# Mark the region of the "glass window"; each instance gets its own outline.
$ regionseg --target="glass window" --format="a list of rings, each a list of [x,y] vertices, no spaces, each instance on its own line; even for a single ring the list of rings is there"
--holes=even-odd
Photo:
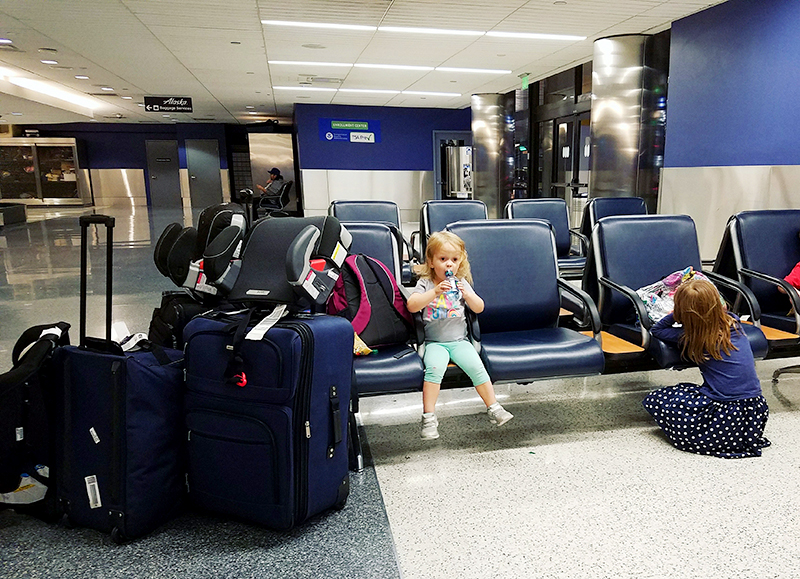
[[[575,76],[574,69],[570,69],[550,77],[540,82],[543,87],[543,95],[544,99],[542,104],[548,104],[560,102],[575,97]]]

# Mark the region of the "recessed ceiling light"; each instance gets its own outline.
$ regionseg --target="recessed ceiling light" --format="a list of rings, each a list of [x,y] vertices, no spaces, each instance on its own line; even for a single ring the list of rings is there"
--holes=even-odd
[[[74,78],[82,80],[86,80],[90,78],[89,77],[85,75],[75,75],[75,77]]]
[[[162,117],[166,118],[170,118],[170,115],[168,114],[162,114]]]
[[[123,96],[120,98],[127,100],[131,100],[134,98],[131,96]]]
[[[23,113],[19,112],[12,112],[11,114],[14,116],[22,116]]]
[[[115,90],[111,87],[107,87],[103,86],[105,87],[101,87],[101,90],[111,92],[112,92]]]
[[[7,38],[0,38],[0,44],[12,44],[13,42],[13,41]]]
[[[340,88],[338,92],[361,93],[386,94],[400,94],[401,91],[397,90],[370,89],[350,89]]]
[[[304,86],[276,86],[272,89],[279,90],[289,90],[310,91],[331,92],[335,92],[339,89],[333,88],[316,87]]]
[[[426,66],[397,65],[375,64],[368,64],[356,63],[353,67],[378,69],[401,70],[426,71],[430,71],[434,70],[434,67]]]
[[[258,115],[261,113],[254,111],[249,111],[248,114],[253,115]]]
[[[245,109],[254,109],[255,107],[251,105],[246,105]]]
[[[137,106],[142,107],[146,106],[142,103],[137,103]]]
[[[57,65],[58,63],[57,61],[53,60],[41,60],[40,62],[44,64],[51,65]]]
[[[281,21],[261,20],[262,24],[277,26],[300,27],[350,30],[369,31],[373,31],[378,28],[375,26],[356,25],[348,24],[326,23],[295,22],[297,21]]]
[[[483,31],[459,30],[447,29],[425,28],[403,27],[381,26],[377,31],[386,32],[413,33],[428,34],[450,35],[481,36],[486,33]]]
[[[485,34],[492,37],[529,39],[552,40],[582,41],[587,38],[584,36],[563,35],[555,34],[533,33],[508,32],[499,31],[490,31]]]

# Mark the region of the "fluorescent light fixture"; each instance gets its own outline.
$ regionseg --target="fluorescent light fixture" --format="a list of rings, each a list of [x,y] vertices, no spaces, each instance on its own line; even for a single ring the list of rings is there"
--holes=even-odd
[[[366,31],[374,31],[378,28],[376,26],[354,25],[348,24],[320,23],[286,21],[262,20],[262,24],[276,26],[299,27],[334,29]]]
[[[115,90],[111,87],[101,87],[102,92],[103,91],[112,92]]]
[[[434,67],[426,66],[398,65],[376,64],[367,64],[357,63],[352,66],[359,68],[388,69],[386,70],[401,70],[424,71],[430,71],[434,70]]]
[[[318,66],[341,67],[346,67],[348,68],[354,65],[351,63],[319,62],[303,61],[287,61],[269,60],[268,64],[283,65],[308,66]]]
[[[274,86],[273,89],[278,90],[284,90],[307,91],[335,92],[339,89],[333,88],[316,87],[306,86]]]
[[[74,79],[75,78],[81,80],[85,80],[89,79],[89,77],[85,75],[75,75]]]
[[[363,93],[386,94],[399,94],[402,92],[398,90],[370,89],[354,89],[340,88],[338,92],[359,93]]]
[[[120,98],[127,100],[131,100],[134,98],[131,96],[123,96]]]
[[[431,96],[454,97],[459,97],[462,95],[459,93],[437,92],[417,91],[402,91],[402,94],[407,95]]]
[[[460,30],[445,29],[426,28],[380,26],[377,31],[386,32],[409,33],[429,34],[448,35],[479,36],[483,36],[486,32],[482,31]]]
[[[577,41],[581,41],[587,38],[584,36],[561,35],[555,34],[531,33],[505,32],[499,31],[488,31],[485,36],[508,38],[532,39],[545,40],[554,40]]]
[[[18,77],[11,77],[6,80],[15,85],[30,90],[92,110],[96,109],[102,106],[95,101],[80,95],[70,93],[40,81]]]
[[[0,38],[0,44],[13,44],[13,41],[7,38]]]
[[[465,68],[451,67],[436,67],[435,70],[438,71],[448,72],[467,73],[475,73],[498,74],[509,74],[513,71],[509,70],[493,69]]]
[[[39,61],[43,64],[50,65],[57,65],[58,63],[57,61],[53,60],[41,60]]]

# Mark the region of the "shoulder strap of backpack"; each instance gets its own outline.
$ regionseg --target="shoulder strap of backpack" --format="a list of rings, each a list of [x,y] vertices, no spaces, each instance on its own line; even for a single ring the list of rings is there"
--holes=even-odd
[[[380,282],[386,296],[389,301],[404,320],[411,326],[413,326],[412,316],[408,310],[405,301],[394,276],[382,262],[369,256],[364,256],[366,263],[373,271]]]
[[[358,282],[360,294],[360,298],[358,310],[351,321],[355,332],[360,334],[366,327],[370,320],[372,312],[372,308],[364,279],[359,266],[359,258],[364,258],[363,254],[350,255],[345,259],[345,263],[353,273]]]

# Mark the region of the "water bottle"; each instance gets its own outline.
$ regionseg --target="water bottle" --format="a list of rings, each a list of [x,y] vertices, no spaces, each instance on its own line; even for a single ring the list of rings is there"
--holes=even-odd
[[[457,301],[461,299],[462,295],[457,285],[457,281],[454,275],[454,272],[448,269],[445,274],[446,278],[450,283],[451,289],[447,293],[452,297],[453,301]]]

